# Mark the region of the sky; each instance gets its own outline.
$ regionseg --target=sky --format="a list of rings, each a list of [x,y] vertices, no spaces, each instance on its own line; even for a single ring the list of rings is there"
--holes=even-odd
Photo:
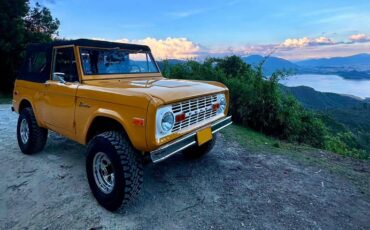
[[[135,1],[131,0],[38,0],[38,2],[50,9],[53,16],[60,20],[59,37],[70,39],[86,38],[145,44],[150,46],[155,56],[160,59],[171,58],[187,59],[192,58],[201,59],[207,57],[234,55],[246,56],[251,54],[272,55],[294,61],[303,59],[353,55],[359,53],[370,53],[370,0],[357,0],[353,1],[343,0],[313,0],[307,1],[285,0],[202,0],[139,0]],[[31,0],[31,6],[36,1]]]

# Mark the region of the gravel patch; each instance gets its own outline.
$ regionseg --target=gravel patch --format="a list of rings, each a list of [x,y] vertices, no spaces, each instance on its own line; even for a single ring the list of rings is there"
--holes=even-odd
[[[144,184],[143,189],[137,200],[115,213],[109,212],[99,206],[90,192],[85,173],[85,147],[51,132],[46,147],[42,152],[29,156],[22,154],[18,147],[16,137],[16,123],[18,115],[10,111],[10,105],[0,105],[0,204],[0,229],[245,229],[370,229],[370,196],[352,179],[316,165],[303,163],[285,155],[251,151],[237,143],[228,141],[221,135],[213,151],[201,159],[193,161],[187,160],[180,154],[158,164],[148,164],[145,168]],[[364,169],[357,172],[370,180],[370,167],[367,163],[360,166]],[[336,164],[341,160],[335,159]]]

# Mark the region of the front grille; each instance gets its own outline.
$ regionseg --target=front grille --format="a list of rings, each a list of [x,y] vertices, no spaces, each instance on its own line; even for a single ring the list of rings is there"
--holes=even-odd
[[[208,119],[213,117],[217,115],[217,111],[213,111],[212,105],[217,102],[217,95],[210,95],[208,96],[200,97],[180,102],[172,105],[172,111],[176,117],[177,114],[185,113],[186,119],[179,122],[175,122],[173,129],[172,127],[172,132],[175,132],[187,127]]]

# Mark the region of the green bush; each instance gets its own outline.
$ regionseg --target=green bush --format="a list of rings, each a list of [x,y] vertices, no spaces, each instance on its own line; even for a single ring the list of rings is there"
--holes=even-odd
[[[320,116],[327,128],[329,133],[325,140],[325,149],[341,154],[341,155],[350,156],[362,159],[370,159],[370,136],[366,122],[367,119],[364,117],[365,122],[360,119],[362,114],[351,113],[351,114],[342,115],[341,110],[335,110],[336,114],[335,113],[336,118],[334,119],[332,114],[321,113]],[[339,118],[346,119],[346,123],[338,122],[342,119]],[[349,121],[354,123],[357,125],[348,125]],[[365,127],[361,127],[361,123],[365,123]],[[355,121],[357,119],[360,121]]]
[[[204,63],[200,63],[193,61],[188,61],[182,64],[170,65],[165,61],[162,73],[169,78],[215,81],[223,82],[229,88],[230,94],[230,113],[233,117],[234,122],[261,132],[266,134],[290,141],[308,144],[317,147],[325,147],[324,141],[326,133],[325,125],[315,114],[304,109],[293,97],[282,94],[278,83],[280,78],[284,76],[282,73],[273,74],[270,78],[264,78],[261,67],[256,69],[246,64],[238,56],[232,56],[219,59],[212,58],[204,61]]]
[[[367,154],[365,150],[356,148],[351,146],[356,145],[356,141],[355,138],[351,132],[342,132],[344,133],[339,133],[335,135],[329,136],[326,137],[325,142],[325,149],[326,149],[333,152],[346,156],[354,157],[360,159],[369,159],[369,155]]]
[[[328,116],[304,109],[294,97],[281,92],[278,81],[285,76],[281,71],[274,74],[270,78],[265,78],[262,73],[262,65],[256,68],[244,63],[242,59],[236,56],[221,58],[210,58],[201,63],[194,61],[188,61],[181,64],[171,65],[165,61],[163,65],[162,73],[169,78],[196,80],[216,81],[224,83],[229,89],[230,93],[230,108],[229,112],[233,117],[234,122],[243,126],[251,128],[262,133],[292,142],[308,144],[314,147],[322,148],[345,156],[349,156],[361,159],[369,159],[369,155],[364,149],[357,137],[342,124],[337,122]],[[363,135],[363,140],[368,140],[370,137]]]

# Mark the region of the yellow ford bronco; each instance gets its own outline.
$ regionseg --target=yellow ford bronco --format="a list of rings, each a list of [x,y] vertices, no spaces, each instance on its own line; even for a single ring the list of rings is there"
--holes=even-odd
[[[82,144],[87,145],[86,171],[89,184],[93,194],[99,203],[107,209],[113,211],[130,201],[139,193],[143,180],[143,159],[150,159],[155,164],[181,151],[188,157],[200,157],[211,150],[216,140],[216,132],[231,124],[231,117],[227,116],[229,100],[228,90],[223,84],[216,82],[191,81],[167,79],[163,77],[148,46],[82,39],[67,41],[61,41],[44,44],[32,44],[27,47],[25,62],[16,81],[13,96],[13,111],[19,113],[17,136],[19,147],[24,154],[32,154],[40,151],[45,147],[49,129]]]

